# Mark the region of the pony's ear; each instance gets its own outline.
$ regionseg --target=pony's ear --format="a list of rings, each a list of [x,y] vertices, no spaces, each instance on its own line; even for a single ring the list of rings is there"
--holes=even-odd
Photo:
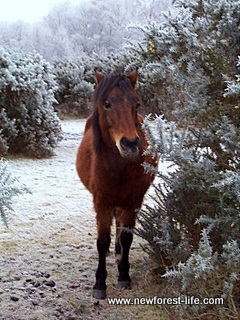
[[[138,68],[137,68],[134,70],[129,74],[128,74],[127,78],[129,79],[132,84],[132,85],[134,88],[136,84],[138,79]]]
[[[101,73],[97,71],[96,70],[95,75],[96,83],[98,84],[105,76]]]

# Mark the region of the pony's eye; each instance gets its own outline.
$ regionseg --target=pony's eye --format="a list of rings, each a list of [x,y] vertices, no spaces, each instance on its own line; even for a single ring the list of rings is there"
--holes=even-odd
[[[107,100],[105,100],[104,103],[104,108],[107,109],[111,108],[111,103]]]

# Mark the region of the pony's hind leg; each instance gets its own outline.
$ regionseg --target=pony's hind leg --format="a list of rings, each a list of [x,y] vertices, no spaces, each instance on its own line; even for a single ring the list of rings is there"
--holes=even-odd
[[[112,217],[111,213],[105,210],[104,215],[103,215],[98,212],[97,213],[97,223],[98,231],[97,246],[99,258],[97,271],[96,272],[96,282],[93,288],[93,297],[97,299],[105,299],[106,297],[106,284],[105,282],[107,277],[106,262],[106,258],[109,248],[111,239],[110,236],[110,231],[111,227]]]
[[[120,289],[130,289],[131,287],[131,279],[129,275],[130,264],[129,263],[129,252],[132,242],[133,238],[133,234],[131,230],[132,229],[134,228],[135,224],[135,214],[133,213],[128,212],[124,212],[124,216],[122,213],[121,216],[121,225],[122,225],[124,229],[120,229],[119,236],[119,243],[121,250],[120,259],[118,263],[118,272],[119,270],[118,284],[117,288]],[[125,230],[125,228],[131,229],[129,230]]]

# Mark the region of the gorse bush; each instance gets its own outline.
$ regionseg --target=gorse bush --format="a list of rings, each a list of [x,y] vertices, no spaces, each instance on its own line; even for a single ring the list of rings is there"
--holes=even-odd
[[[166,21],[158,25],[155,21],[145,27],[141,26],[137,27],[143,32],[144,40],[139,46],[134,46],[130,52],[131,60],[134,61],[133,66],[137,65],[141,66],[142,87],[147,97],[144,101],[147,106],[151,106],[170,120],[185,121],[189,120],[198,122],[199,120],[208,122],[208,118],[217,115],[220,107],[222,112],[231,113],[231,101],[224,101],[222,93],[226,86],[223,75],[232,78],[236,68],[236,61],[239,50],[239,1],[219,1],[215,0],[199,1],[175,1],[175,5],[178,9],[165,14]]]
[[[9,153],[16,154],[21,153],[29,156],[40,157],[50,155],[60,138],[61,130],[59,120],[55,113],[52,105],[55,101],[54,93],[57,88],[57,84],[55,80],[50,65],[39,54],[35,53],[24,54],[8,50],[0,49],[0,156]]]
[[[191,295],[202,299],[220,297],[224,298],[224,305],[179,305],[175,311],[184,319],[239,319],[240,234],[240,134],[240,110],[239,91],[240,93],[238,48],[239,40],[239,21],[240,1],[195,0],[194,1],[175,1],[180,10],[176,16],[171,13],[165,15],[166,21],[160,25],[152,24],[142,29],[145,39],[137,53],[135,47],[133,55],[137,55],[142,66],[141,72],[147,80],[142,81],[146,91],[154,98],[155,108],[164,115],[156,117],[154,129],[149,119],[144,120],[150,143],[147,153],[159,153],[160,162],[152,205],[147,206],[139,214],[140,227],[136,232],[148,242],[144,249],[149,253],[161,270],[165,270],[164,276],[172,287],[174,295]],[[161,172],[161,160],[169,164],[168,172]]]

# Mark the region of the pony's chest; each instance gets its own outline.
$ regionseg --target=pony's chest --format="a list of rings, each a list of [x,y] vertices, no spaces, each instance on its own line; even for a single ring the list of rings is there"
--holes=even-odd
[[[128,165],[119,167],[116,162],[115,166],[106,168],[96,173],[95,178],[95,196],[99,197],[103,201],[108,203],[113,206],[125,207],[129,205],[133,202],[139,202],[140,205],[143,196],[150,183],[149,176],[144,173],[144,169],[141,163],[135,164],[134,165],[130,163]]]
[[[140,161],[138,162],[134,162],[132,163],[130,162],[124,165],[116,163],[115,162],[112,166],[106,167],[104,175],[109,181],[112,185],[116,185],[116,187],[122,186],[120,187],[125,187],[134,186],[138,180],[145,176],[144,169],[141,162]]]

